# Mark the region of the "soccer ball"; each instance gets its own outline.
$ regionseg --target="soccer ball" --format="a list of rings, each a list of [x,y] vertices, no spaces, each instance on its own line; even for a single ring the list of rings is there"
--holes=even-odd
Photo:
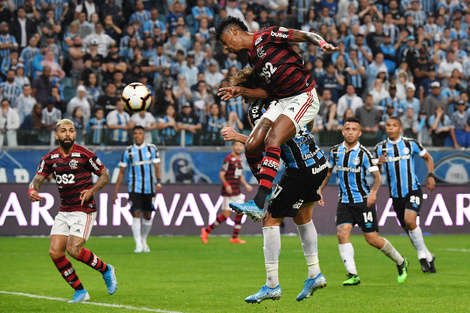
[[[152,101],[151,93],[147,87],[141,83],[137,82],[133,82],[135,83],[131,83],[125,87],[121,95],[121,100],[123,104],[125,109],[132,112],[139,112],[147,110],[150,105]]]

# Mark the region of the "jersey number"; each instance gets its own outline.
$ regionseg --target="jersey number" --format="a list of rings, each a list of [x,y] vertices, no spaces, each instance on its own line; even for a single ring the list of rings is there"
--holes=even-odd
[[[74,184],[75,182],[75,178],[74,174],[66,174],[58,175],[54,172],[55,177],[57,184]]]
[[[372,212],[364,212],[363,214],[364,218],[364,222],[373,222],[373,219]]]
[[[277,67],[273,67],[272,63],[269,62],[268,61],[262,69],[262,73],[259,75],[268,83],[272,82],[270,80],[272,76],[277,69]]]
[[[416,196],[410,196],[410,202],[413,203],[417,203],[415,204],[420,205],[420,201],[421,201],[420,197]]]

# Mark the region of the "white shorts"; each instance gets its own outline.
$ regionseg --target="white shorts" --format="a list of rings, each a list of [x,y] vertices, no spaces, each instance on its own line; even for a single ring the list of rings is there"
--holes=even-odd
[[[55,218],[54,224],[51,230],[50,235],[61,235],[68,236],[72,235],[78,237],[88,240],[93,226],[93,224],[96,218],[97,212],[87,213],[79,211],[74,212],[59,212]]]
[[[267,111],[262,116],[273,122],[282,114],[283,114],[290,118],[296,127],[296,133],[297,133],[317,116],[320,106],[319,100],[315,89],[293,96],[272,101]]]
[[[222,210],[226,210],[230,211],[233,210],[229,207],[229,203],[244,203],[244,198],[242,194],[240,194],[236,196],[224,196],[223,199]]]

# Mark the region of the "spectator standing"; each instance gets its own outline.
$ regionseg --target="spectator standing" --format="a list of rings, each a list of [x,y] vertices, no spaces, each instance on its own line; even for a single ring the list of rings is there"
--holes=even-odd
[[[400,101],[400,107],[405,111],[408,107],[412,107],[415,113],[415,118],[417,119],[421,106],[419,99],[418,100],[415,96],[414,98],[415,91],[415,87],[413,83],[407,83],[406,86],[406,98]]]
[[[24,85],[22,89],[22,93],[15,101],[14,107],[17,111],[19,113],[20,119],[20,123],[22,124],[24,120],[24,118],[32,112],[34,106],[37,102],[35,98],[32,95],[32,90],[30,85]]]
[[[425,111],[427,116],[429,117],[434,114],[435,109],[437,105],[440,105],[447,109],[448,106],[447,99],[441,95],[441,85],[439,81],[435,81],[431,83],[431,92],[424,100],[423,106],[423,110]]]
[[[463,100],[458,100],[457,110],[451,115],[451,122],[450,135],[451,143],[450,140],[447,140],[446,145],[453,145],[455,149],[466,148],[470,147],[470,123],[469,112],[465,110],[467,110],[467,103]]]
[[[445,110],[441,105],[437,105],[435,109],[434,114],[429,117],[429,132],[431,136],[433,146],[438,147],[444,146],[447,138],[450,134],[451,125],[451,121],[448,115],[445,114]]]
[[[347,109],[351,109],[353,114],[354,115],[356,111],[359,107],[363,106],[363,102],[361,98],[357,95],[356,96],[355,88],[353,85],[349,84],[346,88],[346,94],[339,98],[337,108],[337,115],[342,117]]]
[[[15,104],[16,99],[21,95],[22,89],[19,85],[15,83],[15,79],[16,75],[15,70],[11,69],[7,71],[7,81],[5,82],[0,83],[0,99],[6,99],[11,104]]]
[[[17,138],[17,131],[20,127],[20,119],[19,115],[16,110],[12,109],[10,103],[8,99],[5,98],[1,100],[1,104],[0,125],[0,150],[3,145],[5,136],[7,141],[7,145],[10,147],[15,147],[18,145]]]
[[[147,143],[153,143],[152,136],[153,132],[157,129],[157,125],[158,125],[154,116],[149,112],[145,111],[142,111],[138,113],[135,113],[131,116],[131,120],[134,124],[135,126],[139,126],[144,128],[145,132],[145,137],[144,141]]]
[[[24,48],[21,52],[19,59],[19,61],[23,63],[24,65],[25,72],[25,76],[32,77],[33,73],[33,63],[34,57],[40,53],[40,51],[38,47],[37,49],[37,44],[38,40],[37,40],[36,36],[32,36],[28,41],[29,45]]]
[[[181,112],[177,114],[176,122],[177,120],[177,126],[179,130],[185,130],[184,143],[185,146],[191,146],[195,144],[194,136],[196,132],[203,128],[198,117],[193,111],[190,102],[185,102],[187,103],[183,103]],[[182,144],[182,140],[180,136],[178,139],[178,144]]]
[[[206,146],[217,146],[224,145],[224,141],[222,136],[221,131],[223,127],[227,126],[227,122],[220,112],[219,106],[214,102],[210,107],[209,113],[206,118],[206,121],[203,126],[203,134],[204,140],[203,144]],[[233,202],[232,200],[228,202]]]
[[[129,130],[133,128],[135,122],[131,122],[131,119],[128,113],[124,111],[124,106],[120,99],[115,103],[116,109],[110,112],[106,117],[107,123],[109,128],[111,132],[111,136],[110,141],[111,145],[128,145],[128,134]]]
[[[370,94],[366,94],[364,105],[360,107],[356,110],[356,116],[359,121],[362,128],[362,133],[361,142],[367,146],[371,146],[375,144],[378,131],[379,131],[379,125],[381,112],[373,106],[373,96]]]
[[[50,140],[49,141],[51,146],[54,145],[56,139],[54,133],[55,135],[55,128],[57,124],[62,118],[62,112],[54,106],[55,102],[54,98],[50,97],[47,97],[47,99],[45,103],[45,106],[42,111],[42,123],[49,131],[49,136]]]
[[[107,135],[108,131],[107,122],[104,116],[104,109],[98,106],[95,110],[94,117],[90,119],[90,120],[87,126],[87,134],[89,139],[89,143],[93,145],[105,145],[107,141]]]
[[[0,59],[8,58],[10,53],[11,49],[16,49],[18,46],[18,44],[15,38],[15,37],[10,34],[10,29],[9,25],[6,21],[10,21],[10,18],[3,20],[0,24]],[[3,9],[6,10],[8,9]]]
[[[81,85],[77,86],[77,91],[76,96],[71,99],[67,106],[67,115],[70,116],[76,107],[81,107],[83,111],[83,121],[84,125],[88,125],[88,123],[91,117],[91,107],[86,97],[86,90],[85,86]]]

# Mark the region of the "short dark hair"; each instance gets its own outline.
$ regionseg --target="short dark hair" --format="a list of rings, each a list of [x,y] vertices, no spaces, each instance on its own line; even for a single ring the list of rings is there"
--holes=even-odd
[[[348,122],[356,123],[360,125],[361,125],[361,123],[359,119],[355,117],[348,117],[344,122],[345,125]]]
[[[394,120],[398,121],[399,125],[402,126],[402,122],[400,118],[396,116],[392,116],[390,117],[389,117],[387,121],[390,120]]]
[[[228,17],[221,20],[215,28],[215,33],[214,35],[217,41],[220,41],[220,38],[223,32],[228,26],[233,25],[237,26],[239,28],[244,31],[248,32],[248,29],[246,25],[239,19],[235,17],[229,16]]]
[[[140,129],[144,132],[145,132],[145,128],[143,126],[137,125],[133,128],[133,132],[138,129]]]

